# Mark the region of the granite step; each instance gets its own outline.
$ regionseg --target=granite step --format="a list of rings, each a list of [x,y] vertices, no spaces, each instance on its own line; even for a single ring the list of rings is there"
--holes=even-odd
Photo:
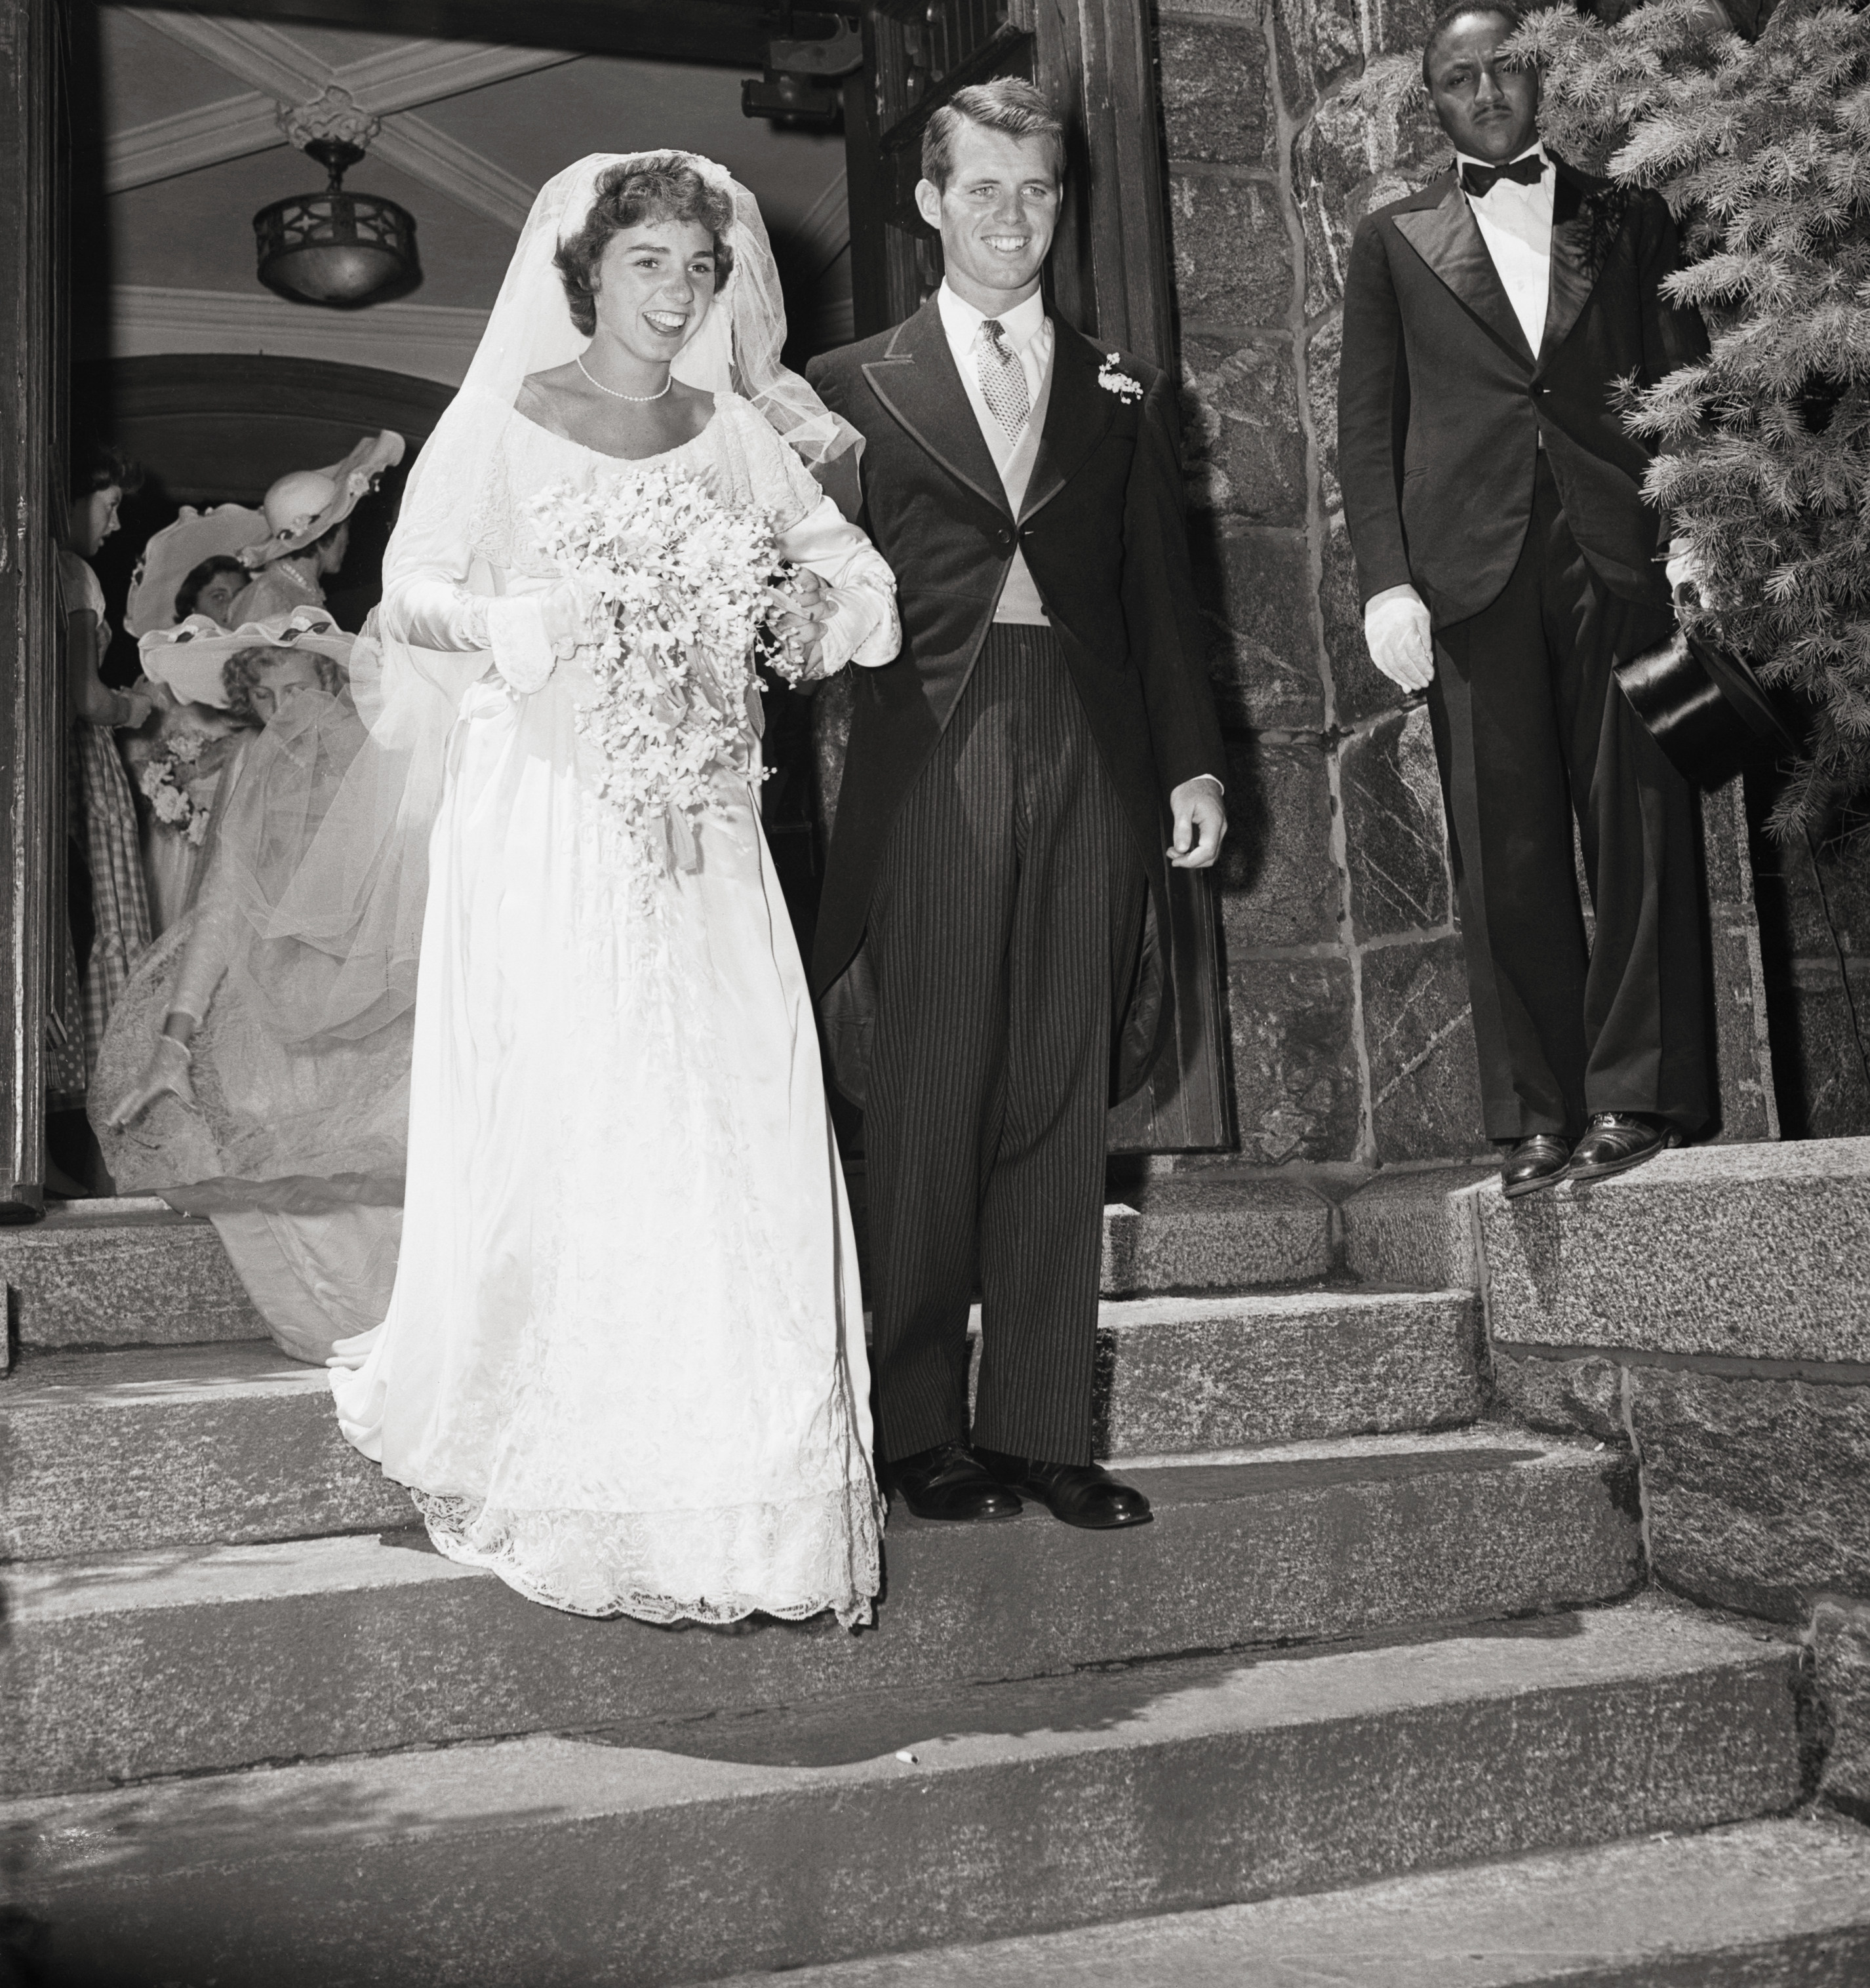
[[[830,1622],[755,1625],[729,1635],[573,1617],[526,1602],[492,1575],[439,1557],[419,1530],[245,1545],[181,1547],[20,1564],[8,1570],[9,1682],[0,1707],[0,1792],[66,1790],[166,1774],[653,1718],[731,1716],[809,1699],[1060,1672],[1081,1666],[1561,1610],[1627,1594],[1642,1577],[1632,1462],[1615,1449],[1552,1442],[1503,1428],[1286,1447],[1202,1461],[1139,1459],[1128,1474],[1155,1502],[1152,1524],[1113,1535],[1062,1526],[1040,1509],[991,1528],[943,1526],[891,1510],[877,1627],[854,1636]]]
[[[1408,1871],[1583,1846],[1618,1834],[1690,1831],[1789,1810],[1801,1794],[1794,1649],[1698,1618],[1642,1605],[1375,1648],[1206,1658],[934,1693],[921,1687],[747,1716],[298,1764],[1,1806],[17,1924],[36,1923],[48,1975],[70,1988],[213,1980],[219,1988],[421,1988],[546,1981],[656,1985],[821,1963],[890,1946],[901,1952],[1369,1882]]]
[[[150,1344],[189,1344],[252,1339],[265,1330],[210,1222],[181,1216],[153,1197],[56,1203],[43,1222],[29,1227],[0,1229],[0,1283],[6,1286],[12,1336],[21,1347],[117,1347]]]
[[[294,1362],[262,1340],[238,1342],[77,1352],[29,1349],[0,1387],[0,1452],[6,1457],[6,1493],[0,1516],[0,1554],[25,1560],[122,1551],[153,1546],[263,1540],[405,1525],[407,1498],[347,1444],[337,1430],[324,1371]],[[1477,1303],[1466,1294],[1298,1293],[1110,1301],[1102,1307],[1095,1410],[1097,1450],[1104,1456],[1195,1451],[1460,1425],[1480,1413]]]
[[[1870,1138],[1699,1147],[1667,1153],[1620,1177],[1507,1202],[1494,1189],[1482,1189],[1476,1202],[1492,1336],[1497,1344],[1584,1350],[1628,1347],[1664,1357],[1715,1355],[1862,1364],[1870,1357]]]
[[[1071,1930],[717,1980],[710,1988],[1859,1988],[1870,1979],[1870,1831],[1821,1812],[1682,1835],[1670,1832],[1596,1847],[1409,1875],[1364,1886]]]
[[[49,1349],[194,1344],[254,1338],[265,1330],[209,1222],[178,1215],[153,1196],[56,1204],[44,1222],[29,1228],[0,1230],[0,1281],[10,1288],[13,1328],[22,1346]],[[1141,1180],[1105,1209],[1102,1287],[1107,1296],[1272,1288],[1306,1284],[1329,1275],[1336,1261],[1331,1202],[1304,1183],[1222,1172],[1185,1180]]]

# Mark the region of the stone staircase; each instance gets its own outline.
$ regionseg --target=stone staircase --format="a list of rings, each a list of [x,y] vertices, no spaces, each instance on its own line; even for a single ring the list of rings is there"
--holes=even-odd
[[[1080,1533],[1039,1514],[978,1530],[891,1517],[878,1626],[854,1637],[823,1625],[675,1631],[557,1615],[430,1551],[404,1501],[337,1436],[322,1377],[271,1351],[207,1228],[138,1204],[98,1204],[0,1237],[15,1359],[0,1389],[9,1662],[0,1709],[0,1806],[17,1980],[119,1988],[154,1985],[680,1983],[784,1973],[788,1983],[1848,1983],[1870,1978],[1870,1835],[1809,1803],[1818,1772],[1805,1648],[1788,1628],[1693,1610],[1651,1587],[1637,1461],[1618,1432],[1500,1421],[1481,1295],[1480,1236],[1500,1212],[1464,1176],[1386,1175],[1372,1184],[1207,1172],[1139,1180],[1107,1216],[1099,1441],[1155,1501],[1154,1525],[1115,1537]]]

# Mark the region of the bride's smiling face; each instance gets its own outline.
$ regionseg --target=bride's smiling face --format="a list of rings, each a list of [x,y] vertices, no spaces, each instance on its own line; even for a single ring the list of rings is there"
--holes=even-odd
[[[607,336],[634,356],[651,363],[668,363],[697,333],[713,303],[715,289],[715,254],[713,235],[697,221],[651,221],[618,232],[606,245],[597,270],[594,303],[600,339]]]

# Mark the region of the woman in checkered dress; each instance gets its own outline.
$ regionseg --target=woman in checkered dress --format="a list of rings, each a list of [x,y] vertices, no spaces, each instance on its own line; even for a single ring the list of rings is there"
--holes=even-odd
[[[140,728],[154,709],[148,696],[112,689],[99,678],[99,665],[110,638],[101,587],[87,561],[116,529],[121,497],[141,483],[141,470],[112,449],[101,448],[76,463],[65,544],[58,555],[67,638],[66,674],[74,742],[69,781],[73,856],[83,862],[90,881],[93,936],[82,975],[81,1027],[74,1032],[69,998],[53,1028],[54,1100],[75,1087],[80,1097],[94,1066],[110,1011],[152,935],[134,795],[114,733]]]

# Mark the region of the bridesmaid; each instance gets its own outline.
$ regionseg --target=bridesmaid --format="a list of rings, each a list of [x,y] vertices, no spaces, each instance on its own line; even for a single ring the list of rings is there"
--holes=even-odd
[[[127,742],[126,756],[143,801],[143,860],[154,938],[174,925],[193,901],[228,762],[238,746],[238,725],[216,697],[211,702],[187,702],[162,682],[144,680],[157,710],[156,725]],[[198,614],[231,629],[232,604],[249,585],[249,572],[236,554],[264,536],[268,527],[262,512],[230,503],[201,513],[185,506],[176,520],[149,539],[133,580],[124,621],[130,633],[140,638],[175,627]]]
[[[235,626],[264,620],[304,607],[326,607],[323,581],[340,571],[349,547],[349,518],[360,501],[374,491],[384,473],[403,459],[403,438],[387,430],[360,441],[342,462],[317,470],[293,472],[276,481],[262,502],[269,536],[245,549],[242,556],[256,576],[235,604],[232,617]]]
[[[88,562],[117,529],[121,498],[141,485],[141,468],[113,448],[100,445],[76,461],[58,566],[66,623],[68,705],[73,730],[76,766],[72,786],[74,840],[82,849],[90,888],[92,937],[83,976],[83,1040],[86,1077],[93,1069],[111,1007],[152,936],[134,796],[114,733],[140,729],[154,709],[152,698],[140,691],[122,692],[103,684],[98,668],[110,639],[102,587]]]

